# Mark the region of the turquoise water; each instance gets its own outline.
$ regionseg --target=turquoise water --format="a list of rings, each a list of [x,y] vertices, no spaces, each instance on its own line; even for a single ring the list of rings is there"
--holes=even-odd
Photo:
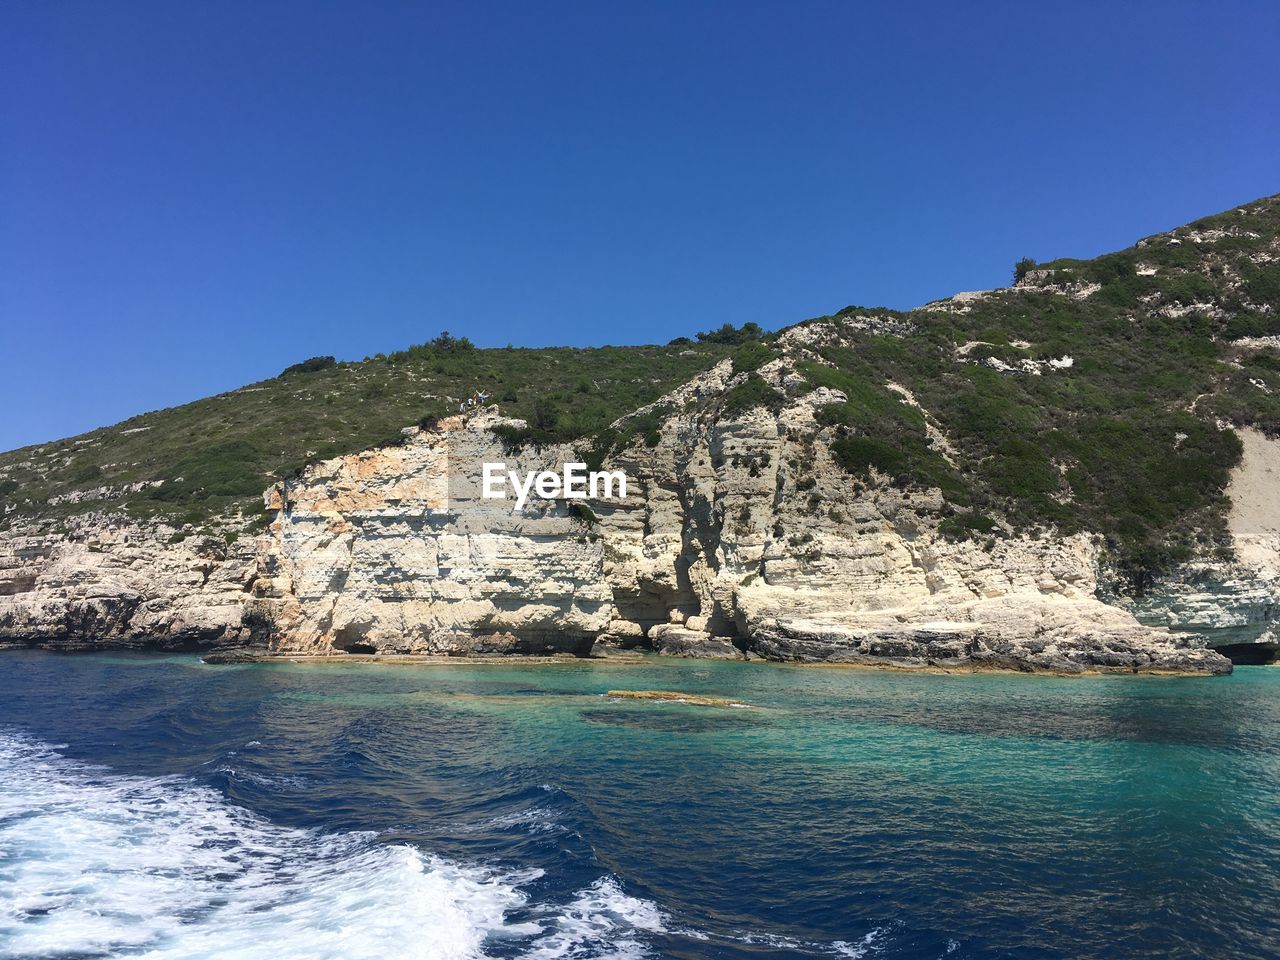
[[[1102,678],[1069,680],[1015,676],[933,676],[699,661],[538,666],[203,665],[195,657],[60,656],[31,652],[0,656],[0,957],[796,957],[1280,957],[1280,668],[1240,668],[1230,678]],[[736,698],[750,707],[724,709],[605,699],[614,688],[678,690]]]

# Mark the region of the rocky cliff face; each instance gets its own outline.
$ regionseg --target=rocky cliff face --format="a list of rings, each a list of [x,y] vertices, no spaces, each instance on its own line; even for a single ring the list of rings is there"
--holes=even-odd
[[[145,526],[117,517],[94,514],[71,519],[61,529],[43,525],[21,526],[0,537],[0,643],[35,644],[69,650],[114,647],[189,648],[250,642],[256,636],[252,620],[246,620],[246,601],[257,567],[254,542],[244,539],[231,543],[211,537],[189,537],[173,543],[173,528]]]
[[[1117,597],[1112,599],[1134,612],[1142,622],[1169,626],[1173,631],[1196,633],[1242,662],[1264,663],[1275,659],[1280,649],[1280,440],[1269,439],[1257,429],[1239,430],[1244,452],[1226,492],[1232,503],[1228,519],[1233,548],[1228,556],[1198,558],[1161,579],[1149,593],[1136,601]]]
[[[259,541],[259,575],[253,586],[255,615],[271,621],[276,649],[306,653],[351,652],[425,654],[587,652],[609,621],[612,598],[602,573],[602,543],[564,504],[534,498],[518,513],[509,501],[483,500],[480,485],[482,463],[504,461],[523,470],[552,468],[574,454],[555,448],[517,456],[507,455],[490,429],[504,422],[491,410],[473,416],[449,418],[430,431],[409,428],[404,445],[323,463],[309,469],[298,483],[269,490],[267,505],[278,513],[268,536]]]
[[[1158,624],[1199,627],[1209,615],[1186,618],[1174,602],[1132,610],[1098,600],[1097,549],[1091,539],[1018,536],[952,541],[938,533],[945,506],[939,492],[896,486],[886,478],[855,479],[831,455],[832,432],[814,413],[845,395],[825,388],[794,396],[777,411],[758,406],[727,412],[720,401],[746,379],[726,361],[654,405],[662,413],[657,431],[614,452],[607,465],[629,474],[629,495],[574,512],[567,501],[531,500],[523,510],[478,495],[483,461],[502,461],[521,470],[552,468],[579,458],[569,447],[507,451],[492,430],[504,422],[493,408],[407,431],[404,443],[313,465],[296,481],[266,491],[274,518],[267,532],[226,544],[94,515],[75,520],[69,532],[21,530],[0,540],[0,636],[10,642],[77,648],[106,645],[223,646],[255,643],[279,653],[473,654],[589,651],[595,646],[641,646],[680,655],[1059,671],[1226,671],[1230,665],[1193,633],[1171,633]],[[780,356],[756,372],[782,396],[817,329],[800,327],[784,335]]]
[[[937,533],[945,505],[936,491],[902,490],[884,480],[864,484],[832,462],[831,431],[814,420],[817,407],[845,399],[839,392],[820,389],[797,399],[776,415],[761,409],[723,420],[701,414],[671,416],[654,448],[632,447],[617,459],[641,484],[637,501],[599,511],[606,548],[605,571],[616,603],[607,638],[630,643],[643,636],[658,650],[699,655],[725,651],[708,642],[715,636],[732,636],[738,648],[766,658],[814,661],[991,666],[1071,672],[1096,669],[1225,669],[1226,663],[1195,640],[1143,626],[1128,613],[1096,599],[1096,550],[1085,536],[1062,540],[1007,537],[988,544],[949,541]],[[726,362],[671,399],[673,405],[732,387],[736,382]],[[758,372],[781,390],[791,373],[789,363],[779,359]],[[801,350],[814,331],[797,328],[783,347]]]

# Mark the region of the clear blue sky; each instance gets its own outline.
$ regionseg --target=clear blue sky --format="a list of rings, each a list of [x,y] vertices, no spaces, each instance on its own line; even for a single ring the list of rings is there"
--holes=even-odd
[[[261,379],[313,354],[353,359],[428,339],[444,328],[487,346],[661,342],[729,321],[778,326],[854,303],[908,307],[951,292],[1004,284],[1016,258],[1091,255],[1280,188],[1280,3],[1256,2],[955,3],[753,2],[227,2],[8,0],[0,13],[0,450],[66,435]]]

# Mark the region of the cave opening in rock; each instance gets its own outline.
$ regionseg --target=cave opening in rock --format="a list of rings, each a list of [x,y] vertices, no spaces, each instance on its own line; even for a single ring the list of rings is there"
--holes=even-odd
[[[1235,665],[1265,665],[1280,662],[1280,645],[1275,645],[1260,643],[1238,643],[1214,647],[1215,651],[1225,656]]]

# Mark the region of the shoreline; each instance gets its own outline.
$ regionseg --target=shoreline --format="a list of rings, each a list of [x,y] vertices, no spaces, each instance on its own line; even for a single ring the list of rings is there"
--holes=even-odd
[[[1210,677],[1231,675],[1209,671],[1154,667],[1141,668],[1092,666],[1074,670],[1060,670],[1028,664],[1009,666],[964,662],[854,661],[778,660],[755,656],[735,658],[705,658],[652,652],[618,651],[580,656],[569,653],[460,656],[443,654],[375,654],[333,653],[321,654],[270,652],[240,648],[214,649],[167,649],[159,646],[105,645],[80,645],[71,647],[7,642],[0,644],[0,652],[38,650],[66,656],[100,653],[132,653],[146,655],[195,655],[208,666],[228,666],[258,664],[334,665],[457,666],[528,666],[533,667],[604,664],[649,666],[667,662],[728,662],[779,667],[868,671],[938,676],[1007,675],[1069,679],[1120,676],[1181,677]],[[1280,666],[1279,661],[1258,666]]]
[[[428,654],[303,654],[269,653],[265,654],[245,654],[223,661],[200,658],[209,665],[224,665],[286,662],[300,665],[323,664],[386,664],[412,666],[513,666],[544,666],[593,664],[648,665],[666,662],[716,661],[777,667],[839,669],[945,676],[989,674],[998,675],[1045,676],[1071,679],[1089,677],[1132,676],[1179,677],[1211,677],[1224,675],[1201,670],[1184,670],[1158,667],[1138,669],[1119,667],[1091,667],[1072,672],[1028,666],[1024,668],[962,663],[953,664],[933,663],[772,660],[759,657],[734,659],[704,658],[647,653],[580,657],[569,654],[486,656],[468,657]]]

